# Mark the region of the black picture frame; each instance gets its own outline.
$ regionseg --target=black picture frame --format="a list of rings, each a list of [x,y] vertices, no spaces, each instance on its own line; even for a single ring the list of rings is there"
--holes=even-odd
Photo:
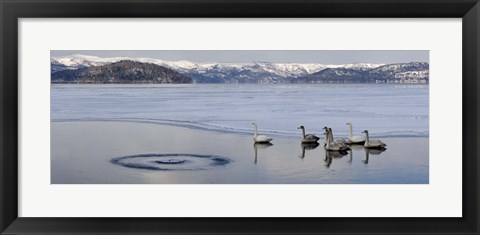
[[[0,186],[1,205],[0,216],[0,230],[2,234],[25,234],[29,233],[48,234],[60,234],[81,233],[98,234],[108,233],[115,234],[182,234],[189,233],[218,234],[263,234],[268,233],[305,234],[369,234],[373,233],[390,234],[436,234],[440,233],[461,234],[476,234],[480,233],[479,218],[479,130],[479,83],[480,5],[478,0],[365,0],[256,0],[145,0],[141,1],[129,0],[110,1],[76,0],[0,0],[1,29],[0,86],[0,129],[1,133],[0,150],[1,181]],[[18,217],[18,75],[18,18],[73,18],[174,17],[192,17],[289,18],[293,17],[308,18],[326,17],[345,18],[359,17],[414,18],[462,18],[463,56],[462,104],[463,112],[463,154],[462,158],[463,174],[463,218],[457,218],[32,218]]]

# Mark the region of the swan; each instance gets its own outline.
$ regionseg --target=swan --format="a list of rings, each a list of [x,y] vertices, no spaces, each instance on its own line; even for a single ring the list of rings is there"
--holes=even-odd
[[[347,143],[344,139],[338,139],[334,140],[333,133],[332,129],[330,128],[324,127],[323,129],[327,132],[326,143],[325,141],[324,148],[327,144],[327,140],[342,147],[347,150],[349,150],[350,149]]]
[[[331,151],[345,151],[349,149],[349,148],[342,145],[338,143],[333,142],[331,141],[329,132],[327,127],[324,127],[325,131],[325,134],[324,132],[326,142],[325,149]]]
[[[302,138],[301,142],[304,143],[314,143],[318,142],[318,141],[320,138],[316,136],[311,134],[307,134],[306,136],[305,131],[305,130],[304,126],[301,126],[296,129],[302,129]]]
[[[352,136],[352,124],[353,123],[349,122],[345,124],[349,126],[349,134],[348,141],[352,144],[364,144],[366,140],[364,137],[358,136]]]
[[[333,132],[331,128],[328,128],[329,137],[331,142],[337,143],[345,147],[347,147],[349,150],[347,143],[347,141],[341,138],[335,139],[334,141]]]
[[[272,138],[270,138],[264,135],[258,135],[257,126],[258,125],[254,122],[252,122],[252,126],[253,124],[255,128],[255,132],[253,138],[253,139],[255,143],[268,143],[274,139]]]
[[[327,133],[327,135],[325,135],[324,148],[326,148],[327,144],[328,140],[329,141],[328,137],[329,139],[328,129],[329,128],[325,126],[323,129],[324,129],[325,133],[323,134]]]
[[[379,140],[370,140],[369,137],[368,130],[363,130],[365,131],[361,132],[366,134],[366,140],[364,146],[366,148],[383,148],[387,145]]]

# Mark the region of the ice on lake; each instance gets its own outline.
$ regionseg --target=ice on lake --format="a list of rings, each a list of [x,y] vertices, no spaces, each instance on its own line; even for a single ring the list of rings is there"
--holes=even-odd
[[[428,112],[428,84],[276,84],[272,85],[242,84],[143,85],[90,85],[51,85],[51,164],[53,184],[86,183],[133,183],[137,184],[178,183],[369,183],[429,183]],[[371,135],[387,143],[387,151],[369,150],[356,145],[346,154],[331,153],[323,149],[323,126],[332,127],[335,137],[346,137],[349,132],[345,122],[353,122],[355,135],[361,135],[361,130],[368,129]],[[273,145],[253,145],[251,121],[257,121],[261,133],[274,137]],[[299,125],[304,125],[307,131],[322,137],[319,146],[307,146],[300,143]]]
[[[308,132],[323,133],[323,126],[332,127],[336,136],[346,136],[348,132],[345,122],[353,122],[354,134],[358,135],[367,128],[372,136],[383,137],[405,136],[428,137],[428,128],[429,112],[428,85],[424,84],[296,84],[274,85],[242,84],[194,84],[192,85],[52,85],[51,94],[51,117],[53,121],[76,120],[129,120],[137,122],[154,122],[227,132],[251,134],[251,121],[256,121],[263,132],[270,135],[295,136],[300,135],[296,127],[303,124]]]

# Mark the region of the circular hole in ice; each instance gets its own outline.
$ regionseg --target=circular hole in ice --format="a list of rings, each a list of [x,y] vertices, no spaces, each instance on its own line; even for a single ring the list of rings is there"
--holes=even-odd
[[[124,167],[136,169],[166,171],[182,171],[203,170],[212,169],[220,166],[224,166],[232,162],[230,159],[224,157],[212,155],[189,154],[175,153],[169,154],[144,154],[125,156],[111,159],[111,163]]]

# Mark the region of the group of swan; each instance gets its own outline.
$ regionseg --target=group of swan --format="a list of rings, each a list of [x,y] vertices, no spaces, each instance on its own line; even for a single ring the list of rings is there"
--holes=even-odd
[[[334,151],[345,151],[350,150],[350,149],[346,143],[342,140],[334,140],[333,137],[333,133],[331,128],[324,127],[323,129],[326,131],[324,132],[325,138],[325,147],[327,150]]]
[[[348,151],[348,153],[345,151],[335,151],[327,150],[325,146],[325,156],[324,161],[327,168],[332,164],[332,158],[341,158],[348,154],[349,154],[349,158],[348,163],[352,163],[353,155],[353,151]],[[364,148],[363,145],[350,145],[351,150],[364,150],[365,154],[365,159],[361,161],[365,164],[369,164],[369,155],[379,155],[387,149],[383,148]],[[306,150],[312,150],[318,147],[320,145],[317,143],[302,143],[301,146],[302,152],[298,157],[303,160],[306,155]],[[260,148],[268,148],[273,144],[264,145],[266,144],[259,144],[255,143],[254,145],[255,155],[255,159],[254,163],[258,162],[257,161],[257,146],[263,146]]]
[[[345,124],[349,126],[349,134],[348,141],[352,144],[364,144],[364,147],[367,148],[382,148],[386,147],[386,144],[379,140],[370,140],[369,137],[368,130],[365,130],[360,133],[364,133],[366,136],[366,138],[365,138],[358,136],[352,136],[352,132],[353,126],[351,122],[349,122]]]
[[[332,151],[345,151],[350,149],[348,145],[351,144],[363,144],[365,148],[383,148],[387,145],[379,140],[370,140],[369,137],[368,130],[364,130],[363,133],[367,136],[365,138],[358,136],[352,136],[352,122],[345,123],[349,126],[349,132],[348,141],[342,139],[338,139],[334,140],[333,135],[332,129],[324,126],[325,144],[325,149]],[[301,142],[306,144],[311,143],[317,143],[320,138],[312,134],[305,134],[305,128],[303,125],[297,128],[302,130],[302,137]],[[253,139],[255,143],[269,143],[274,139],[263,135],[258,135],[257,124],[254,122],[251,123],[254,125],[255,130],[254,134]]]

